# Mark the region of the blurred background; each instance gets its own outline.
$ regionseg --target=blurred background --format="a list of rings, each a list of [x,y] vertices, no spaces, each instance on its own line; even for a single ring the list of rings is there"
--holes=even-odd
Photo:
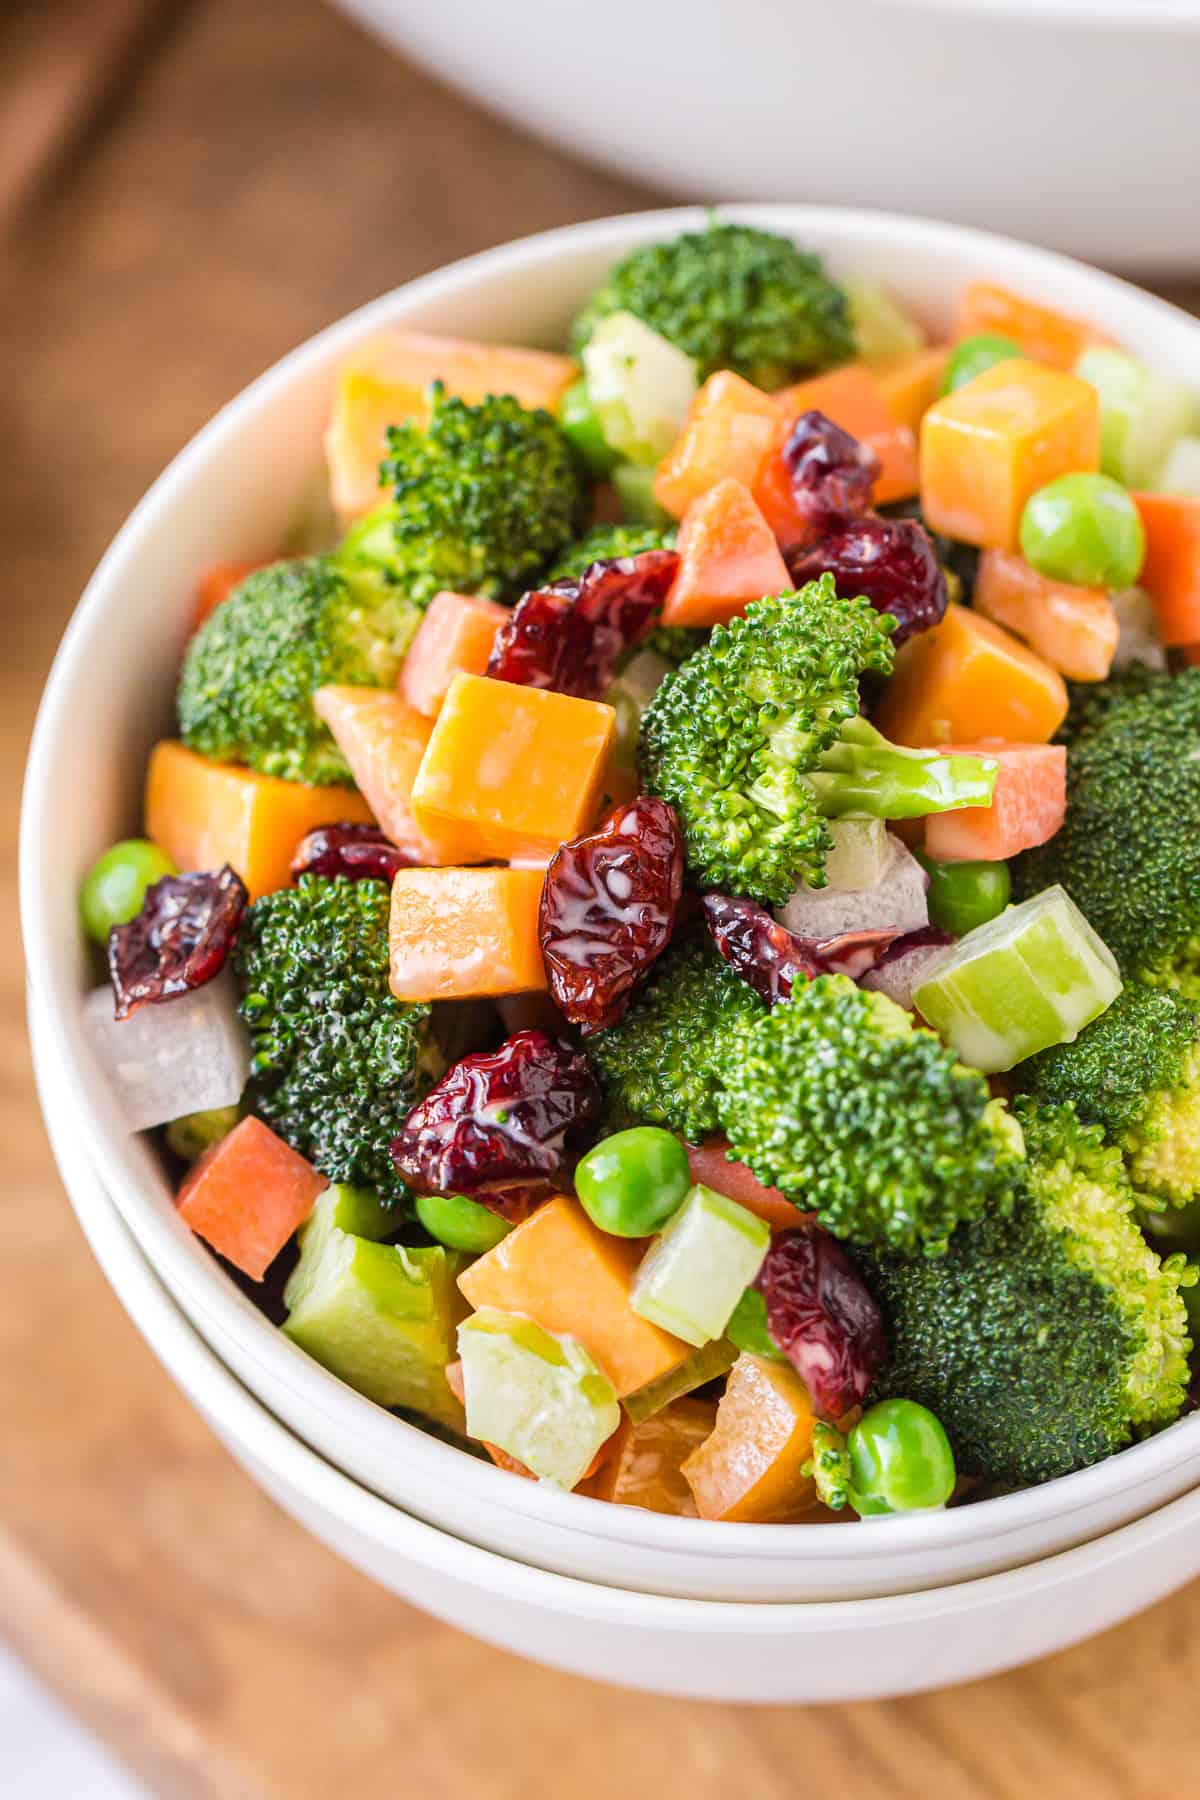
[[[454,257],[563,222],[655,204],[669,193],[873,201],[989,223],[1130,267],[1200,311],[1200,221],[1194,201],[1196,36],[1174,31],[1191,0],[1144,0],[1141,49],[1115,15],[1087,43],[1124,59],[1120,107],[1105,87],[1108,136],[1095,131],[1096,93],[1054,112],[1042,78],[1071,61],[1070,94],[1083,92],[1088,61],[1060,19],[1020,49],[1032,5],[877,0],[788,9],[785,43],[770,0],[582,8],[558,4],[347,5],[346,12],[396,15],[420,68],[320,0],[8,0],[0,13],[0,396],[8,450],[0,507],[5,564],[0,724],[5,952],[0,958],[0,1122],[8,1165],[0,1223],[0,1629],[21,1660],[0,1666],[0,1793],[24,1800],[125,1791],[115,1765],[104,1771],[24,1684],[28,1668],[158,1796],[309,1800],[343,1790],[365,1800],[416,1785],[426,1800],[686,1792],[692,1800],[791,1799],[797,1784],[862,1800],[1022,1799],[1039,1788],[1062,1800],[1151,1800],[1188,1763],[1200,1669],[1200,1594],[1186,1591],[1121,1630],[1040,1666],[956,1693],[808,1713],[702,1707],[607,1691],[512,1660],[410,1611],[316,1547],[234,1468],[140,1343],[91,1261],[55,1176],[30,1088],[15,910],[15,843],[21,767],[41,681],[66,618],[104,545],[155,473],[218,407],[279,354],[357,303]],[[998,181],[980,95],[992,45],[1014,147]],[[932,68],[958,156],[921,131],[931,104],[912,71]],[[1160,121],[1133,156],[1120,135],[1157,79]],[[1047,119],[1063,143],[1038,182],[1029,142]],[[973,95],[988,178],[965,178]],[[742,44],[769,52],[770,77],[732,73]],[[1167,69],[1192,81],[1190,110],[1171,119]],[[1192,158],[1172,163],[1170,129],[1191,133]],[[833,17],[851,30],[849,47],[820,37]],[[496,115],[441,79],[483,89]],[[810,113],[819,92],[837,99],[828,121]]]

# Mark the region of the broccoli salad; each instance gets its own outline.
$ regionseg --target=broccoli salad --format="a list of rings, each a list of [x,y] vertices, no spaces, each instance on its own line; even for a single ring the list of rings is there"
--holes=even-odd
[[[297,1347],[364,1396],[510,1472],[596,1499],[694,1518],[772,1523],[930,1512],[1072,1473],[1118,1451],[1188,1410],[1200,1255],[1200,398],[1050,303],[980,280],[955,297],[952,342],[933,342],[892,296],[770,233],[716,221],[618,262],[553,351],[393,330],[359,346],[335,376],[326,441],[331,528],[315,548],[202,570],[176,694],[177,732],[149,755],[142,836],[113,845],[84,878],[80,915],[109,972],[85,1003],[86,1028],[133,1131],[155,1131],[182,1218]]]

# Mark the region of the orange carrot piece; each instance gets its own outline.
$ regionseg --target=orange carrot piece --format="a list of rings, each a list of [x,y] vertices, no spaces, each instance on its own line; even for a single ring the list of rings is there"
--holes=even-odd
[[[1134,494],[1146,536],[1146,555],[1138,583],[1151,595],[1162,639],[1169,646],[1187,646],[1200,642],[1200,496],[1138,492]]]
[[[261,1280],[272,1262],[309,1215],[317,1197],[328,1184],[327,1179],[256,1117],[243,1119],[225,1138],[205,1152],[186,1176],[176,1200],[181,1219],[225,1259],[255,1280]]]
[[[1002,335],[1017,343],[1025,356],[1062,370],[1072,370],[1082,352],[1090,346],[1108,344],[1113,341],[1095,326],[988,282],[969,283],[961,298],[956,335],[960,339],[982,333]]]
[[[988,619],[961,606],[951,605],[939,625],[910,639],[897,654],[895,668],[873,720],[891,741],[914,747],[996,738],[1011,743],[1046,743],[1053,737],[1067,712],[1068,694],[1061,675],[1012,635]]]
[[[693,501],[685,515],[678,535],[679,568],[663,607],[662,619],[665,625],[709,626],[728,622],[754,600],[789,590],[793,586],[774,535],[744,483],[726,477]]]
[[[910,498],[918,492],[918,464],[916,439],[911,427],[898,421],[887,402],[874,371],[866,363],[852,363],[786,389],[774,395],[789,432],[799,414],[816,408],[848,433],[874,450],[880,461],[880,473],[872,492],[876,506]]]
[[[215,563],[203,572],[197,584],[193,620],[194,629],[198,629],[247,577],[257,569],[267,565],[261,560],[232,560]]]
[[[437,716],[454,675],[461,672],[484,675],[498,628],[511,616],[510,609],[483,598],[444,591],[434,596],[414,637],[402,667],[399,682],[401,694],[411,708],[431,719]]]
[[[1019,554],[992,548],[982,553],[972,599],[976,610],[1017,635],[1064,676],[1077,681],[1100,681],[1108,675],[1119,638],[1119,621],[1107,591],[1055,581],[1033,569]]]
[[[752,488],[759,470],[779,431],[779,413],[774,399],[731,371],[718,371],[702,385],[691,404],[679,436],[657,470],[653,492],[660,506],[679,519],[692,502],[723,478],[733,478]]]
[[[796,1518],[815,1504],[815,1484],[801,1472],[810,1454],[814,1416],[806,1387],[793,1367],[742,1353],[734,1365],[718,1407],[714,1433],[684,1462],[682,1471],[691,1488],[700,1518],[772,1523]]]
[[[992,806],[931,815],[925,821],[925,851],[936,861],[1001,861],[1048,841],[1060,829],[1066,814],[1066,751],[1064,746],[1045,744],[1018,745],[990,742],[947,746],[952,753],[991,757],[1000,764]]]
[[[796,1228],[808,1217],[779,1191],[760,1182],[744,1163],[728,1160],[726,1139],[716,1137],[699,1146],[687,1145],[687,1154],[692,1180],[732,1199],[769,1224],[775,1230]]]
[[[873,361],[868,364],[879,391],[894,419],[916,435],[924,413],[938,396],[949,352],[949,346],[938,345],[924,347]]]

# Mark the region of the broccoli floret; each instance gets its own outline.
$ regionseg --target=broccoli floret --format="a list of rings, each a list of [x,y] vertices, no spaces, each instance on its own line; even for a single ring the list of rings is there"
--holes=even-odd
[[[594,562],[637,556],[649,551],[675,548],[675,532],[639,524],[601,524],[592,527],[576,542],[568,546],[557,559],[544,578],[547,582],[578,579]]]
[[[1083,1122],[1096,1125],[1122,1149],[1132,1184],[1157,1202],[1184,1207],[1200,1192],[1200,1010],[1177,992],[1130,983],[1104,1013],[1071,1042],[1044,1051],[1020,1067],[1022,1083],[1042,1104],[1072,1103]]]
[[[511,602],[541,577],[543,569],[581,531],[588,487],[581,462],[553,416],[543,409],[525,410],[513,396],[490,396],[473,405],[433,384],[428,424],[408,423],[388,429],[388,455],[380,464],[381,484],[393,487],[393,498],[365,518],[347,535],[341,554],[345,561],[379,567],[406,593],[423,604],[442,588]]]
[[[890,1358],[878,1377],[869,1400],[899,1396],[917,1400],[935,1411],[947,1430],[960,1471],[1010,1483],[1037,1483],[1089,1465],[1178,1416],[1185,1399],[1190,1345],[1182,1289],[1192,1279],[1181,1254],[1162,1261],[1143,1239],[1134,1220],[1134,1201],[1117,1148],[1103,1146],[1098,1128],[1082,1126],[1069,1109],[1035,1109],[1023,1100],[1016,1105],[1026,1136],[1028,1158],[1016,1207],[1008,1217],[991,1211],[955,1232],[945,1256],[933,1260],[872,1253],[860,1258],[863,1273],[883,1307],[889,1331]]]
[[[636,250],[615,266],[574,324],[571,344],[578,355],[602,319],[615,312],[629,311],[695,360],[700,381],[720,369],[733,370],[760,386],[775,389],[802,374],[850,359],[855,351],[847,294],[826,276],[818,257],[801,251],[787,238],[745,226],[713,222],[704,230]]]
[[[732,1154],[768,1186],[775,1186],[839,1237],[857,1243],[938,1254],[959,1222],[1010,1207],[1020,1160],[1020,1136],[1002,1103],[991,1099],[985,1077],[964,1067],[930,1030],[914,1027],[912,1016],[881,993],[862,990],[845,976],[820,976],[741,1029],[726,1061],[719,1111]]]
[[[319,784],[349,782],[350,770],[312,704],[313,691],[327,683],[390,687],[420,619],[420,609],[397,588],[371,578],[343,572],[331,558],[313,557],[274,564],[251,574],[194,635],[185,656],[177,697],[180,733],[191,749],[218,761],[244,763],[266,775]]]
[[[391,892],[383,881],[303,876],[295,887],[278,890],[257,901],[246,913],[235,956],[241,1014],[251,1034],[252,1072],[248,1096],[251,1109],[331,1180],[375,1188],[387,1201],[406,1200],[408,1191],[397,1175],[387,1149],[411,1109],[444,1066],[433,1039],[430,1007],[399,1002],[389,991],[388,926]]]
[[[1067,811],[1064,825],[1050,842],[1017,858],[1013,865],[1014,898],[1025,898],[1057,882],[1064,887],[1117,958],[1124,976],[1179,988],[1200,1000],[1200,668],[1175,675],[1143,675],[1120,683],[1086,710],[1067,752]]]
[[[676,939],[654,965],[649,978],[635,991],[624,1019],[586,1039],[585,1050],[594,1063],[604,1093],[606,1121],[613,1130],[641,1123],[662,1124],[697,1143],[719,1129],[718,1096],[738,1024],[764,1012],[763,1003],[719,955],[702,930]]]
[[[818,1500],[826,1507],[835,1511],[844,1509],[848,1503],[851,1474],[851,1468],[846,1436],[835,1426],[820,1419],[813,1422],[811,1440],[811,1456],[803,1472],[813,1480]]]
[[[701,885],[782,905],[803,878],[814,886],[824,885],[824,862],[832,844],[827,818],[853,812],[888,818],[923,815],[958,805],[989,804],[994,778],[978,758],[944,756],[892,746],[859,713],[859,676],[868,670],[889,674],[893,663],[891,615],[879,615],[865,597],[839,598],[829,574],[799,591],[762,599],[727,627],[715,627],[707,644],[663,680],[642,720],[638,762],[646,790],[670,802],[680,814],[692,877]]]

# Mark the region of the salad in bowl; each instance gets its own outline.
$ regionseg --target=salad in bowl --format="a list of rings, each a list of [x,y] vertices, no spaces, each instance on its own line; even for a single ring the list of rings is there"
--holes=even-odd
[[[936,343],[877,285],[838,281],[787,237],[715,221],[620,260],[556,352],[390,330],[353,349],[333,381],[326,438],[329,497],[299,553],[197,571],[195,626],[178,675],[175,734],[154,745],[145,774],[144,836],[111,846],[83,881],[81,920],[109,967],[87,1003],[88,1036],[134,1130],[157,1133],[180,1213],[296,1345],[362,1394],[526,1478],[671,1515],[764,1523],[917,1513],[1048,1480],[1108,1457],[1186,1410],[1200,1198],[1200,403],[1086,322],[983,280],[964,289],[953,343]]]

